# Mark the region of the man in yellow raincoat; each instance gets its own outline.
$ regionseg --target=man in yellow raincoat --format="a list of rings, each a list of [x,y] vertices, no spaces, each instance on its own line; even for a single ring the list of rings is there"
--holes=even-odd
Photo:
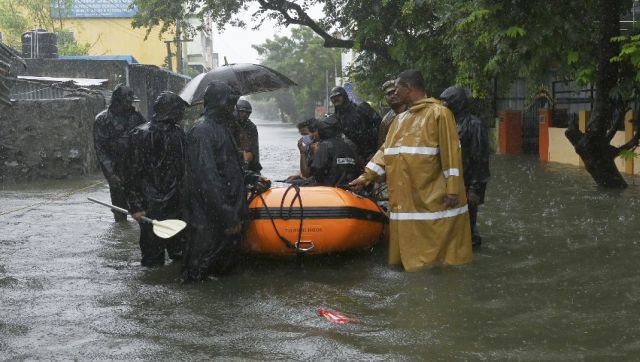
[[[389,129],[385,142],[366,166],[364,173],[350,184],[355,190],[386,175],[389,194],[390,220],[389,264],[402,264],[406,271],[415,271],[429,265],[440,264],[458,265],[470,262],[472,258],[472,250],[468,208],[465,192],[460,145],[455,121],[451,112],[437,100],[426,96],[423,78],[418,71],[408,70],[399,74],[396,80],[396,96],[410,107],[398,116]]]

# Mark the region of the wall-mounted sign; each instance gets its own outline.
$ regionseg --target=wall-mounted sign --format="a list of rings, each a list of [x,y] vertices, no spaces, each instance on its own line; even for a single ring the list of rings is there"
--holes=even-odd
[[[137,12],[137,8],[129,8],[133,0],[74,0],[70,1],[60,0],[51,0],[51,12],[54,18],[132,18]],[[67,4],[72,3],[69,5],[64,5]]]

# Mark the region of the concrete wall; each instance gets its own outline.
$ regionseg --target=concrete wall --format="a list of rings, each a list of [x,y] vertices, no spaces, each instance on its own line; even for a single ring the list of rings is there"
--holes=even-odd
[[[569,164],[581,167],[585,167],[572,145],[568,140],[565,135],[566,128],[549,127],[547,128],[541,128],[541,140],[548,135],[548,150],[541,149],[540,158],[544,160],[546,155],[548,161]],[[625,130],[616,132],[610,144],[617,147],[622,145],[632,138],[633,134],[633,125],[632,121],[634,116],[632,112],[628,112],[626,116],[625,126]],[[640,174],[640,160],[638,156],[633,160],[626,161],[619,157],[617,157],[614,162],[620,172],[630,174]],[[579,129],[584,132],[586,130],[589,114],[588,110],[579,112]]]
[[[551,162],[555,162],[575,165],[578,166],[580,162],[580,158],[575,151],[573,146],[566,137],[565,134],[566,128],[561,128],[549,127],[549,136],[548,159]]]
[[[549,162],[555,162],[569,164],[577,166],[582,166],[581,161],[573,146],[564,135],[566,128],[559,128],[549,127]],[[625,131],[618,131],[612,140],[610,145],[619,146],[625,143]],[[619,157],[615,159],[615,163],[619,171],[625,172],[625,161]],[[640,170],[636,167],[636,174]]]
[[[167,71],[152,65],[136,64],[132,64],[129,68],[129,76],[130,84],[136,96],[140,101],[137,105],[138,109],[148,121],[152,117],[153,113],[152,107],[155,100],[161,92],[167,90],[178,94],[190,79],[189,77]]]
[[[32,180],[42,178],[65,178],[70,176],[86,174],[97,170],[96,159],[93,143],[93,127],[95,115],[106,107],[103,95],[93,93],[75,97],[45,100],[26,100],[14,102],[12,106],[3,108],[0,114],[0,172],[0,182],[15,182],[21,180]]]
[[[89,60],[67,59],[29,59],[27,63],[27,69],[22,75],[51,77],[109,79],[105,86],[105,90],[109,91],[119,84],[129,84],[140,102],[135,105],[147,120],[153,115],[152,106],[156,98],[162,91],[167,90],[178,93],[190,79],[189,77],[168,71],[153,65],[139,64],[129,64],[125,61],[119,60]]]

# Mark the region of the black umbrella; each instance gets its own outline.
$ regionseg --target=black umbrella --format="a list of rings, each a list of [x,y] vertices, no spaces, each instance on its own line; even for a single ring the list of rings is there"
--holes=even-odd
[[[284,75],[270,68],[263,65],[247,63],[240,63],[221,66],[206,73],[202,73],[193,78],[189,83],[187,83],[180,93],[180,97],[192,105],[202,102],[204,93],[209,83],[214,80],[226,82],[230,86],[237,90],[243,95],[271,91],[297,85],[297,84]]]

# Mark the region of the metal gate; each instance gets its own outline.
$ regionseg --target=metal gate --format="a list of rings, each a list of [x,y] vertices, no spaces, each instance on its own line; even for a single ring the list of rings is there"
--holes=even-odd
[[[522,154],[538,154],[539,134],[539,110],[551,107],[551,102],[547,93],[540,93],[534,97],[532,103],[525,108],[523,113],[522,134]]]

